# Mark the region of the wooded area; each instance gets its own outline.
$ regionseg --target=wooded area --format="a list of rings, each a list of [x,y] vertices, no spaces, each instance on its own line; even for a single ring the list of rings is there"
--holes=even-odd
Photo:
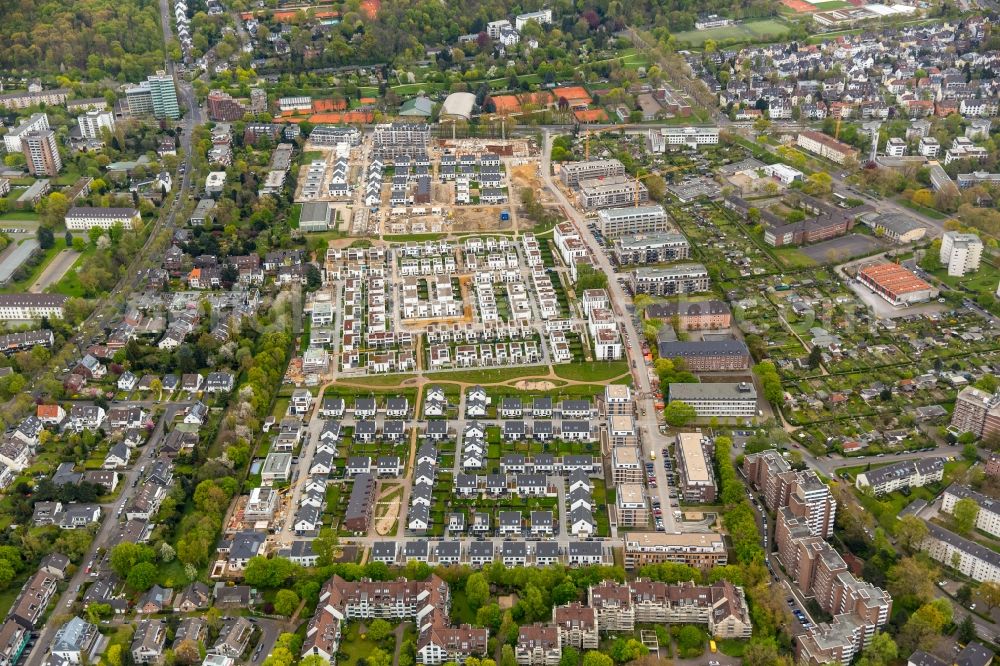
[[[157,0],[75,0],[69,3],[62,0],[7,0],[0,4],[0,52],[0,70],[13,71],[24,70],[24,74],[82,72],[91,80],[109,77],[121,80],[137,81],[163,66],[163,37],[159,22],[159,8]]]

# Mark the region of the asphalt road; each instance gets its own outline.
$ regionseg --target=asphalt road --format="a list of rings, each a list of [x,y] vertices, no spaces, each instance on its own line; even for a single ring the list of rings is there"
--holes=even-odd
[[[139,488],[137,482],[141,469],[151,462],[163,436],[166,423],[172,420],[176,414],[185,409],[191,403],[170,403],[154,429],[147,443],[141,448],[139,457],[129,469],[123,473],[120,481],[121,493],[116,501],[102,507],[102,524],[76,572],[70,579],[65,590],[59,598],[55,607],[60,613],[68,611],[84,583],[90,581],[98,572],[97,558],[99,549],[106,549],[115,531],[120,525],[117,515],[118,510],[127,504]],[[49,621],[42,628],[32,650],[25,659],[24,666],[41,666],[58,628],[53,622]],[[93,563],[90,575],[86,569]]]
[[[649,460],[651,451],[657,458],[654,465],[657,482],[657,488],[647,488],[650,494],[659,497],[663,513],[663,524],[666,532],[678,532],[674,513],[676,500],[671,501],[665,470],[659,458],[661,449],[669,444],[668,438],[660,434],[654,397],[642,349],[640,334],[631,315],[625,306],[631,302],[625,292],[606,253],[588,229],[584,218],[553,181],[551,173],[551,156],[553,137],[547,130],[544,135],[541,165],[541,175],[545,185],[561,205],[589,250],[596,264],[608,277],[608,290],[611,302],[621,325],[625,353],[631,367],[635,387],[634,396],[637,408],[636,423],[642,444],[643,460]]]

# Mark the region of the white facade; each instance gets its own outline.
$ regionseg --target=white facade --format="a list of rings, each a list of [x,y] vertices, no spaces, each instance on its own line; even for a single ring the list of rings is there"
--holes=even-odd
[[[68,230],[88,230],[92,228],[110,229],[118,224],[127,229],[135,228],[141,221],[140,212],[135,208],[105,208],[75,207],[66,213],[65,223]]]
[[[534,21],[542,25],[550,24],[552,21],[552,13],[551,9],[543,9],[545,10],[518,15],[515,19],[515,28],[519,33],[529,21]]]
[[[63,318],[63,310],[67,297],[54,294],[39,294],[16,293],[12,294],[0,294],[0,320],[6,321],[13,320],[28,320],[46,318]]]
[[[102,129],[107,129],[113,132],[115,127],[114,114],[109,111],[104,111],[93,109],[78,117],[78,123],[82,137],[88,139],[100,139],[102,135]]]
[[[698,126],[686,126],[682,127],[668,127],[650,131],[650,147],[652,152],[664,152],[669,146],[684,146],[694,148],[703,145],[714,145],[719,143],[719,128],[715,126],[706,127]]]
[[[942,264],[947,266],[949,276],[961,277],[968,273],[978,270],[982,254],[983,244],[981,240],[976,234],[948,231],[943,234],[940,252],[940,260]]]
[[[29,133],[49,129],[47,114],[43,113],[36,113],[16,127],[11,129],[4,137],[5,148],[8,153],[18,153],[22,151],[21,137]]]
[[[903,157],[906,153],[906,144],[904,140],[897,138],[891,138],[886,142],[885,153],[886,155],[892,157]]]

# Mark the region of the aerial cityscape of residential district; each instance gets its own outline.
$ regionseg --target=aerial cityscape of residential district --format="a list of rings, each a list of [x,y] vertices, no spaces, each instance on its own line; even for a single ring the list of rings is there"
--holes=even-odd
[[[471,0],[2,0],[0,21],[0,666],[990,666],[1000,650],[1000,36],[997,0]]]

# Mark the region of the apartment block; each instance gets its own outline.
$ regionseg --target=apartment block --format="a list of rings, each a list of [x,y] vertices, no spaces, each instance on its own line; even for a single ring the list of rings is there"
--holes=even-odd
[[[630,276],[630,285],[635,295],[640,293],[656,296],[667,296],[679,294],[690,294],[709,290],[709,278],[707,270],[704,265],[696,263],[678,265],[665,268],[639,268],[633,271]]]
[[[875,495],[883,495],[907,487],[919,487],[942,480],[944,468],[944,458],[936,457],[916,460],[904,461],[863,472],[857,475],[855,485],[859,490],[869,487]]]
[[[951,484],[942,495],[942,509],[945,513],[952,514],[958,501],[965,499],[973,500],[979,508],[976,519],[975,527],[996,537],[1000,537],[1000,501],[994,499],[973,490],[967,486],[959,484]]]
[[[658,564],[668,562],[677,562],[700,568],[710,568],[717,565],[723,565],[728,562],[726,546],[721,536],[716,533],[689,533],[671,534],[655,532],[629,532],[624,534],[625,567],[630,570],[649,564]]]
[[[692,432],[678,434],[676,438],[675,451],[680,477],[679,489],[682,496],[687,502],[704,503],[711,503],[716,499],[717,491],[709,453],[710,441],[703,437],[701,433]]]
[[[1000,553],[964,538],[931,522],[927,522],[928,536],[921,545],[921,549],[928,553],[930,557],[946,566],[955,568],[964,575],[978,582],[988,581],[1000,582]]]
[[[580,162],[573,162],[562,165],[560,175],[562,182],[568,187],[577,187],[582,181],[602,178],[624,176],[625,170],[624,166],[618,159],[609,159],[607,160],[592,160]]]
[[[656,319],[672,321],[676,320],[677,326],[683,330],[725,329],[731,327],[731,310],[725,302],[717,300],[705,301],[684,301],[665,303],[655,303],[647,307],[644,312],[644,318],[649,319]]]
[[[580,182],[579,187],[578,201],[583,208],[591,210],[625,206],[631,204],[638,205],[645,204],[649,199],[648,189],[642,182],[625,176],[608,176],[610,177],[588,179]]]
[[[836,502],[829,489],[812,470],[792,471],[787,461],[774,449],[744,456],[743,470],[749,482],[762,493],[766,508],[775,512],[784,507],[788,507],[792,516],[802,519],[809,529],[809,535],[827,539],[833,532],[836,510]]]
[[[612,208],[599,211],[596,222],[598,231],[607,238],[667,231],[670,227],[667,215],[662,206],[658,205],[616,208]]]
[[[682,234],[660,231],[621,236],[615,240],[611,249],[611,258],[620,266],[639,265],[657,263],[663,263],[690,259],[690,244]]]
[[[694,407],[697,416],[701,418],[719,417],[750,418],[757,415],[757,395],[753,384],[748,382],[737,383],[671,383],[668,387],[668,401],[680,400]]]
[[[552,623],[558,629],[562,646],[567,647],[573,647],[579,650],[596,650],[599,646],[599,634],[597,616],[594,608],[576,602],[565,605],[554,607],[552,613]]]
[[[670,584],[641,579],[628,583],[605,581],[588,589],[588,605],[597,613],[597,623],[600,631],[618,631],[633,632],[636,624],[705,624],[712,636],[719,638],[747,638],[751,635],[752,627],[743,589],[723,580],[710,585],[697,585],[692,582]]]
[[[947,231],[943,234],[940,252],[940,262],[947,267],[949,276],[960,277],[979,269],[983,248],[983,243],[978,235],[971,233],[961,233],[954,231]]]
[[[649,521],[649,509],[644,487],[641,483],[625,483],[617,487],[615,506],[618,521],[618,525],[625,527],[645,527]]]
[[[26,133],[21,138],[22,151],[25,156],[29,173],[35,176],[48,176],[53,177],[57,176],[62,168],[62,162],[54,132],[49,129]]]

